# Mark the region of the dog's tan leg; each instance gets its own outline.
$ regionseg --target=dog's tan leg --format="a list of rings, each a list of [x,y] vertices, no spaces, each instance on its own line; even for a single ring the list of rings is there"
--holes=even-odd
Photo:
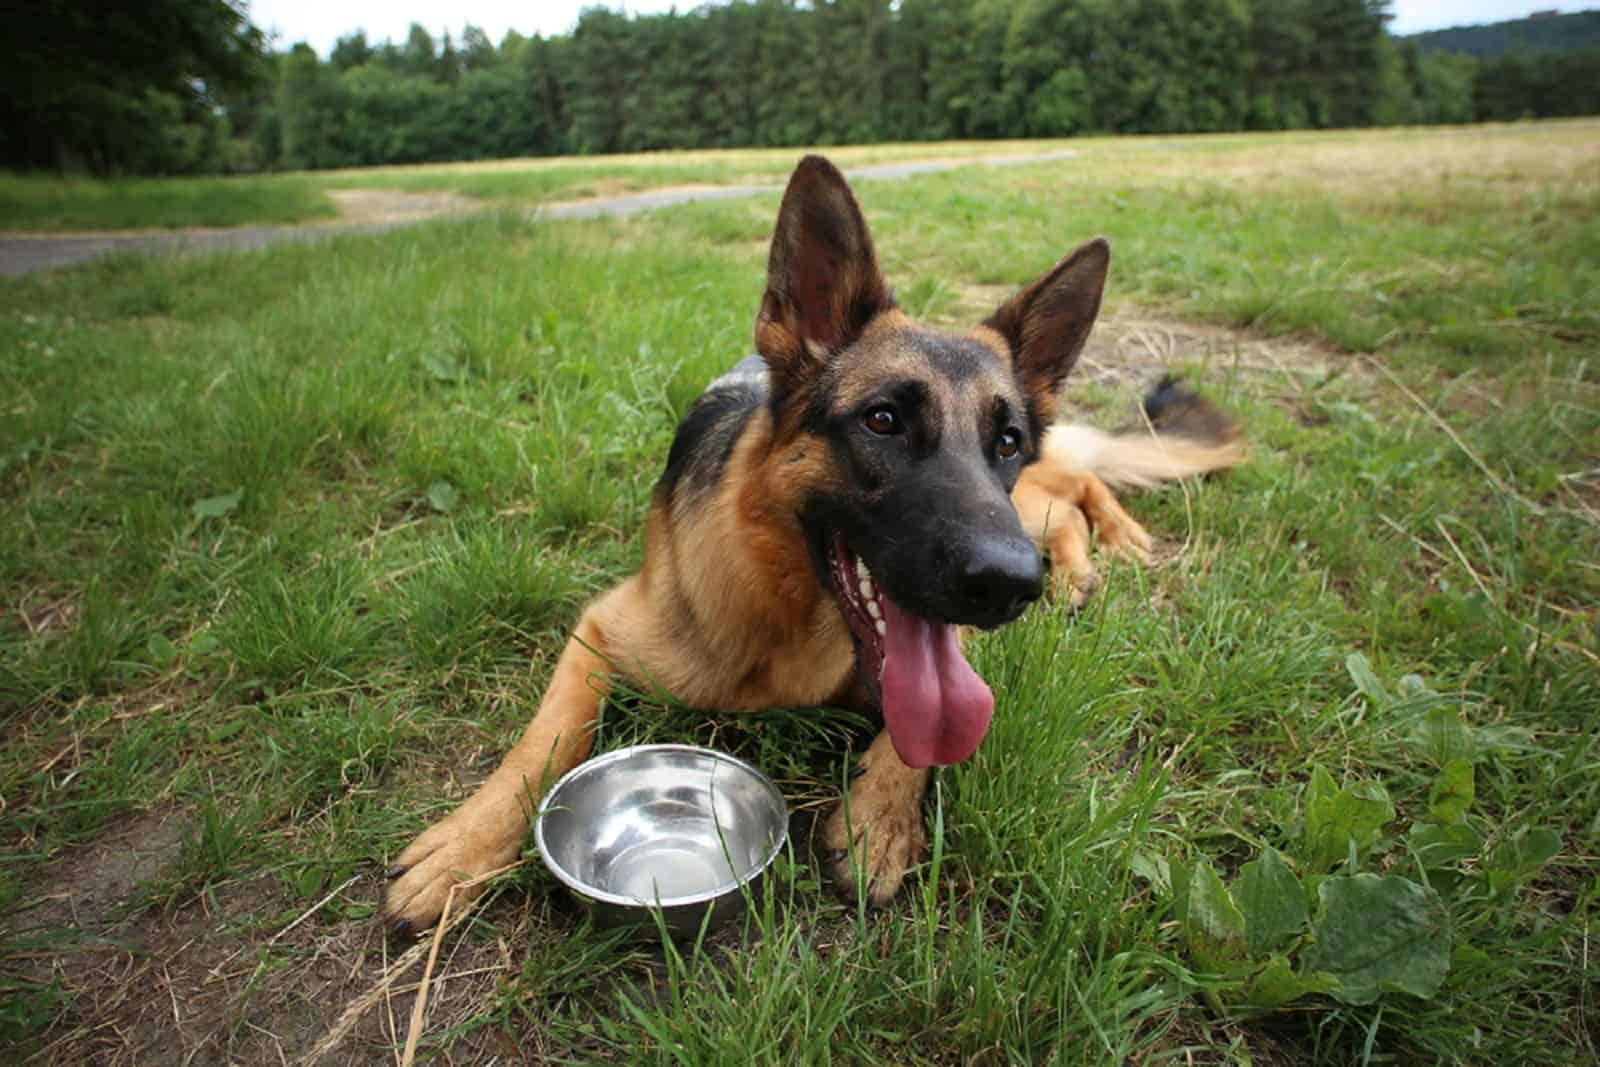
[[[605,674],[611,670],[602,620],[631,594],[626,583],[587,609],[559,659],[540,707],[523,735],[497,769],[463,805],[420,835],[400,856],[390,872],[392,881],[385,898],[382,914],[392,930],[402,935],[423,930],[438,921],[452,886],[511,863],[521,851],[533,813],[544,788],[588,755],[600,704],[606,691]],[[458,903],[477,892],[478,888],[457,893]]]
[[[1151,562],[1152,538],[1142,526],[1125,511],[1112,491],[1099,476],[1084,473],[1079,504],[1093,530],[1096,543],[1104,550],[1147,564]]]
[[[922,858],[928,844],[921,804],[929,779],[929,770],[909,768],[900,760],[886,731],[880,733],[862,757],[859,775],[831,817],[824,833],[823,847],[830,874],[843,892],[854,892],[860,878],[865,880],[869,902],[875,906],[886,905],[897,893],[908,869]]]
[[[1153,542],[1147,531],[1125,511],[1105,481],[1092,473],[1040,464],[1024,470],[1011,496],[1025,531],[1051,557],[1053,593],[1067,597],[1072,607],[1081,607],[1101,583],[1088,557],[1091,540],[1106,551],[1148,563]]]
[[[1051,592],[1058,597],[1064,597],[1073,609],[1082,607],[1102,583],[1089,558],[1090,532],[1087,519],[1074,501],[1050,493],[1042,486],[1029,479],[1025,471],[1023,478],[1014,489],[1012,498],[1025,531],[1050,558],[1051,574]]]

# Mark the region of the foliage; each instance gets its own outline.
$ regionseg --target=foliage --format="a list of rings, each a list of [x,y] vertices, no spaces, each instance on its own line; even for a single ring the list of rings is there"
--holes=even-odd
[[[1386,835],[1397,814],[1382,783],[1359,780],[1341,788],[1325,768],[1315,767],[1304,797],[1301,840],[1292,853],[1302,873],[1298,877],[1284,855],[1270,846],[1241,867],[1228,887],[1204,858],[1171,864],[1172,903],[1205,993],[1218,1007],[1247,1012],[1273,1011],[1308,995],[1324,994],[1351,1005],[1373,1004],[1384,994],[1401,993],[1425,999],[1438,995],[1450,971],[1455,937],[1451,915],[1482,901],[1505,901],[1560,852],[1560,834],[1543,827],[1530,828],[1492,848],[1482,819],[1468,817],[1474,800],[1474,765],[1493,748],[1479,742],[1450,703],[1416,675],[1405,675],[1393,695],[1378,681],[1365,655],[1352,653],[1345,666],[1371,714],[1411,721],[1408,742],[1415,756],[1435,766],[1426,809],[1403,834]],[[1376,864],[1388,867],[1384,874],[1362,869]],[[1385,863],[1385,851],[1399,853]]]
[[[1483,25],[1466,25],[1419,33],[1407,37],[1423,54],[1450,53],[1469,55],[1481,59],[1493,59],[1513,52],[1577,50],[1600,47],[1600,11],[1589,10],[1504,21]]]
[[[1384,32],[1389,0],[902,0],[830,0],[802,6],[789,0],[737,0],[687,11],[631,17],[603,8],[585,9],[572,33],[547,39],[510,34],[497,48],[469,24],[458,50],[415,25],[404,44],[370,45],[359,32],[340,40],[325,64],[296,49],[280,59],[277,112],[260,117],[255,155],[265,166],[328,167],[574,153],[597,154],[659,149],[1055,136],[1089,133],[1173,133],[1459,122],[1505,114],[1573,114],[1591,106],[1586,96],[1548,104],[1549,93],[1528,95],[1506,78],[1480,85],[1475,61],[1451,54],[1429,54]],[[1499,102],[1502,81],[1517,103]],[[1563,72],[1581,77],[1586,60]]]
[[[1578,49],[1599,17],[1595,13],[1481,28],[1522,49],[1505,52],[1455,30],[1398,39],[1384,31],[1390,0],[1147,0],[738,0],[643,17],[587,7],[571,34],[526,38],[512,31],[497,45],[470,23],[456,40],[414,24],[402,42],[371,42],[359,29],[339,39],[324,60],[304,44],[264,57],[261,36],[231,0],[163,0],[148,16],[113,15],[86,34],[80,1],[48,4],[0,99],[0,159],[14,167],[148,174],[304,169],[666,149],[1062,136],[1090,133],[1172,133],[1418,124],[1592,113],[1600,109],[1600,51]]]
[[[509,32],[498,46],[468,23],[457,41],[414,24],[403,42],[370,42],[360,29],[340,38],[324,61],[303,43],[269,58],[241,10],[222,0],[164,0],[151,20],[112,18],[84,56],[46,66],[83,17],[70,2],[48,6],[44,50],[30,49],[0,109],[3,157],[10,165],[142,174],[295,169],[663,149],[1123,133],[1171,133],[1432,123],[1593,112],[1600,62],[1591,52],[1536,59],[1515,52],[1486,64],[1440,48],[1434,34],[1395,40],[1384,31],[1389,0],[818,0],[739,0],[657,15],[630,16],[598,6],[585,9],[572,33],[546,39]],[[1516,23],[1519,43],[1546,45],[1548,23]],[[149,47],[156,30],[181,42],[180,48]]]
[[[51,0],[30,6],[17,31],[0,38],[0,63],[7,73],[0,91],[0,158],[10,167],[84,169],[97,173],[183,173],[226,169],[223,145],[229,127],[219,111],[233,95],[244,93],[261,77],[264,41],[236,0],[152,0],[135,5],[108,5],[76,0]]]
[[[1600,46],[1577,51],[1513,52],[1482,64],[1475,87],[1475,113],[1481,119],[1514,120],[1538,116],[1570,116],[1600,113]]]

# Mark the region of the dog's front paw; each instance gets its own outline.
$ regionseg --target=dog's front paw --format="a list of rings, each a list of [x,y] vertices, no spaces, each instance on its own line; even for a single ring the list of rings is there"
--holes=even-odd
[[[1052,564],[1051,577],[1051,593],[1053,597],[1065,601],[1073,611],[1081,609],[1100,588],[1103,582],[1100,576],[1092,569],[1078,571],[1066,566]]]
[[[391,931],[398,936],[411,936],[434,925],[440,919],[453,886],[474,880],[514,861],[519,853],[529,825],[514,801],[510,815],[478,794],[449,816],[424,831],[401,855],[389,871],[390,882],[380,914]],[[454,909],[483,891],[480,883],[456,890]]]
[[[848,801],[838,804],[824,832],[824,854],[829,874],[842,894],[853,897],[864,883],[868,902],[877,908],[885,905],[897,894],[908,870],[923,859],[928,843],[920,802],[921,789],[910,792],[897,782],[874,778],[869,769],[851,788]]]
[[[1119,508],[1116,513],[1103,513],[1095,517],[1094,534],[1096,543],[1102,551],[1148,565],[1152,562],[1153,537],[1139,523]]]

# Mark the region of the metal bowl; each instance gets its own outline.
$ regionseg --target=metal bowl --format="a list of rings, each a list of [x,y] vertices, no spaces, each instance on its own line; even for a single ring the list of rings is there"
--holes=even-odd
[[[604,923],[650,921],[658,908],[670,933],[693,936],[711,911],[711,926],[725,921],[741,911],[746,890],[780,852],[787,838],[787,810],[781,793],[769,779],[742,761],[714,750],[662,743],[617,750],[584,762],[557,781],[542,801],[535,827],[536,844],[546,866]]]

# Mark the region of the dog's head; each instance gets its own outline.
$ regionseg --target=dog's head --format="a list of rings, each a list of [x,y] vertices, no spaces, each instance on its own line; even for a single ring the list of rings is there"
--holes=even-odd
[[[1010,493],[1056,413],[1058,388],[1084,346],[1099,306],[1110,254],[1105,240],[1088,241],[967,333],[951,333],[917,325],[899,310],[879,270],[866,222],[843,176],[824,158],[802,159],[785,192],[771,248],[767,286],[756,324],[756,348],[769,367],[777,441],[827,453],[827,476],[807,494],[801,519],[820,581],[831,589],[858,642],[861,672],[879,693],[887,727],[902,759],[911,766],[957,763],[971,754],[988,728],[994,698],[961,653],[956,626],[994,627],[1015,619],[1042,591],[1042,565],[1010,502]]]

